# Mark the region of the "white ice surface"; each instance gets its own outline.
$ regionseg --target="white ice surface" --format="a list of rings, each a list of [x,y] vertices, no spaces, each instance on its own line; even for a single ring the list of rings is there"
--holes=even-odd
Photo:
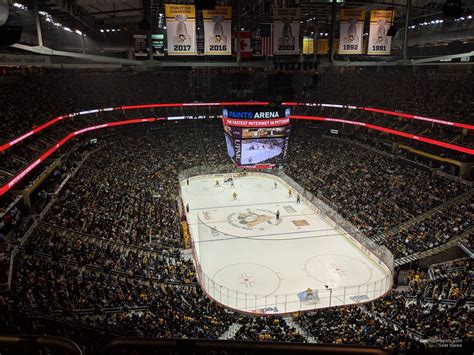
[[[391,286],[389,271],[364,253],[324,216],[316,212],[312,205],[303,199],[297,204],[295,191],[289,196],[288,187],[284,181],[272,175],[249,174],[234,180],[234,187],[224,181],[224,176],[192,177],[188,186],[185,181],[181,183],[182,195],[185,207],[189,203],[188,221],[200,272],[200,283],[210,297],[228,307],[243,311],[262,313],[281,313],[363,302],[377,298],[386,292]],[[317,291],[319,299],[315,301],[303,300],[297,295],[309,288]],[[280,210],[280,221],[275,216],[276,210]],[[237,200],[233,199],[233,192],[237,192]],[[215,187],[217,179],[220,186]]]

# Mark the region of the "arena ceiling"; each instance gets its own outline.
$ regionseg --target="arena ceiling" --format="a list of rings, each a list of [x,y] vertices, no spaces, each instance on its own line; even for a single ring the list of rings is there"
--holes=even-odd
[[[47,12],[57,21],[72,28],[76,28],[88,34],[99,33],[100,29],[109,28],[117,28],[135,30],[149,26],[156,27],[160,13],[164,13],[164,3],[193,3],[193,1],[175,0],[38,0],[39,10]],[[261,23],[270,22],[273,7],[300,7],[301,21],[313,21],[312,26],[317,25],[322,29],[330,24],[332,0],[240,0],[241,15],[240,22],[242,28],[249,29],[255,28]],[[337,0],[339,7],[350,8],[381,9],[395,8],[398,21],[404,21],[407,0]],[[444,0],[412,0],[411,21],[415,22],[421,19],[429,20],[434,17],[440,16]],[[225,0],[221,1],[217,0],[217,4],[227,5],[232,3],[234,16],[233,23],[237,25],[237,1]],[[19,0],[17,1],[31,9],[35,7],[34,0]],[[471,11],[474,7],[473,2],[464,6]],[[19,21],[30,22],[35,19],[24,18]]]

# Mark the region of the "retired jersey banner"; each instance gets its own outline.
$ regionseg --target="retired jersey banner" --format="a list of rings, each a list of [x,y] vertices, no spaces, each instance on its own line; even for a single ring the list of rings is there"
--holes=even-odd
[[[341,9],[340,16],[340,28],[339,53],[342,54],[363,54],[363,31],[365,16],[365,10],[357,9]]]
[[[273,16],[274,20],[273,31],[273,36],[274,44],[273,42],[274,54],[298,54],[300,49],[299,46],[299,32],[300,26],[299,13],[299,9],[295,8],[275,8]]]
[[[167,31],[168,55],[196,55],[196,39],[195,35],[196,31],[195,10],[195,6],[193,5],[165,4],[165,11]]]
[[[205,44],[205,48],[204,50],[206,55],[231,55],[231,38],[232,30],[231,25],[232,11],[232,7],[222,6],[218,6],[213,10],[203,10]]]
[[[370,13],[370,30],[368,44],[368,48],[367,53],[370,55],[389,55],[391,50],[391,37],[386,35],[389,28],[393,22],[394,16],[394,11],[390,10],[372,10]]]
[[[303,36],[303,54],[306,55],[310,55],[314,54],[314,37]]]
[[[327,55],[329,51],[329,43],[328,39],[322,39],[318,38],[317,43],[317,54],[322,55]]]

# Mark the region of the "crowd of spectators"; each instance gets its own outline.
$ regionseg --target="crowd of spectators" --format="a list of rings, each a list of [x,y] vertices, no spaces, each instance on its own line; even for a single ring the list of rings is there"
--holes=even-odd
[[[472,302],[473,298],[472,289],[472,263],[468,258],[431,266],[430,278],[426,272],[414,271],[409,274],[409,288],[405,291],[395,291],[379,300],[364,305],[322,310],[315,313],[297,314],[294,318],[307,332],[311,334],[319,341],[329,343],[376,344],[386,348],[402,350],[407,349],[417,349],[421,346],[435,347],[440,345],[440,340],[448,340],[455,344],[460,344],[472,337],[471,324],[473,313],[467,302]]]
[[[228,161],[221,126],[208,122],[197,128],[193,123],[173,123],[111,132],[111,137],[99,137],[99,144],[55,198],[49,211],[19,253],[15,276],[15,291],[11,301],[24,312],[43,315],[52,315],[94,328],[119,334],[158,337],[187,337],[218,338],[233,324],[240,325],[234,339],[304,342],[306,338],[282,317],[247,317],[226,310],[208,299],[197,284],[193,262],[184,258],[180,251],[183,246],[179,224],[181,220],[177,184],[179,171],[204,164],[219,164]],[[472,224],[473,202],[471,197],[449,206],[449,201],[468,190],[467,185],[440,177],[427,170],[402,164],[388,156],[349,142],[326,138],[304,124],[293,125],[286,173],[309,191],[334,205],[340,214],[371,238],[379,237],[385,232],[434,208],[439,209],[426,218],[385,238],[377,239],[399,257],[433,248],[466,231]],[[319,342],[375,345],[398,350],[416,349],[421,343],[414,340],[437,336],[444,338],[463,338],[469,333],[470,313],[465,303],[471,300],[471,264],[464,259],[453,264],[433,266],[431,279],[425,274],[414,274],[408,291],[393,293],[368,305],[353,306],[295,315],[293,319]],[[8,92],[9,107],[23,108],[24,119],[10,126],[18,113],[7,110],[0,122],[5,138],[12,137],[56,115],[86,108],[114,106],[128,103],[189,100],[177,85],[167,90],[158,90],[164,82],[187,82],[188,75],[184,72],[177,77],[169,73],[154,74],[157,78],[156,89],[143,84],[150,78],[134,73],[76,74],[66,80],[64,74],[52,74],[24,81],[22,89],[15,94],[15,82]],[[356,80],[335,76],[349,83],[345,86],[331,79],[333,74],[324,75],[320,87],[335,91],[327,94],[320,89],[315,99],[327,102],[365,104],[413,112],[422,95],[428,97],[419,110],[427,115],[450,116],[438,108],[429,108],[435,97],[421,92],[412,75],[406,73],[403,87],[414,85],[415,94],[402,104],[392,100],[402,93],[390,84],[398,74],[388,72],[388,89],[378,97],[374,91],[355,90]],[[62,133],[52,132],[31,145],[19,145],[14,154],[25,158],[9,160],[0,170],[0,179],[8,178],[34,155],[59,139]],[[5,280],[11,248],[0,236],[0,284]],[[20,101],[33,90],[58,97],[38,100],[30,108]],[[80,127],[71,120],[62,126],[63,133]],[[453,114],[461,116],[473,111],[469,106],[456,109]],[[433,90],[441,90],[444,79],[432,78]],[[7,195],[0,206],[4,208],[13,200],[14,195]],[[471,83],[461,81],[462,90],[469,90]],[[45,90],[54,82],[60,82],[52,91]],[[369,75],[362,71],[359,78],[368,81]],[[88,124],[97,123],[96,118],[86,117]],[[402,121],[395,121],[399,129],[406,124]],[[456,100],[467,100],[462,92]],[[129,118],[125,113],[119,113],[116,117]],[[423,78],[430,73],[417,73]],[[76,163],[79,156],[70,156]],[[213,94],[220,98],[217,88]]]
[[[456,260],[439,264],[432,265],[428,273],[413,273],[409,278],[409,294],[417,297],[417,299],[426,300],[426,299],[441,300],[474,301],[474,291],[471,290],[472,284],[472,263],[470,259],[463,259]]]
[[[99,268],[106,273],[116,272],[131,277],[162,282],[187,284],[196,281],[193,262],[182,258],[179,250],[173,250],[172,254],[165,249],[158,253],[145,249],[138,248],[92,237],[72,233],[68,231],[47,226],[39,226],[28,240],[27,248],[32,252],[37,252],[50,257],[55,261],[64,260],[70,263],[76,263],[80,267],[86,266]]]
[[[338,139],[324,138],[308,129],[293,129],[293,139],[290,146],[287,173],[312,193],[330,201],[342,216],[363,231],[369,237],[382,233],[429,210],[439,206],[467,190],[468,186],[433,175],[430,171],[400,164],[388,156],[374,152],[369,149]],[[437,246],[463,231],[471,225],[472,217],[471,199],[446,210],[442,210],[422,223],[417,223],[411,228],[396,234],[390,239],[383,241],[398,257],[408,255]]]
[[[201,164],[200,151],[186,146],[193,139],[189,133],[179,133],[183,137],[168,137],[151,135],[147,137],[121,137],[121,143],[113,146],[113,149],[103,149],[95,153],[85,163],[76,176],[71,179],[63,193],[49,212],[46,221],[52,224],[110,240],[143,247],[179,248],[179,217],[177,213],[177,174],[181,169]]]
[[[60,315],[64,317],[72,317],[82,323],[105,330],[116,331],[120,333],[157,337],[197,337],[216,338],[226,330],[234,316],[224,309],[207,299],[197,284],[185,285],[166,284],[138,279],[133,275],[119,275],[87,266],[81,266],[63,261],[56,261],[49,257],[25,253],[20,260],[16,283],[17,307],[46,315]],[[132,309],[143,308],[145,312],[143,317],[136,317]],[[79,317],[85,313],[89,317]]]
[[[378,346],[389,349],[395,349],[402,351],[415,348],[420,345],[416,341],[412,341],[406,332],[402,331],[395,331],[393,326],[381,322],[363,308],[358,306],[348,306],[350,307],[324,309],[314,313],[295,314],[294,318],[299,324],[319,342],[325,343],[342,344],[369,344]]]
[[[441,209],[428,218],[400,231],[380,242],[394,252],[394,256],[399,257],[414,254],[418,252],[437,247],[445,243],[454,236],[459,235],[472,226],[474,214],[474,197],[470,196],[466,200],[452,206]]]
[[[306,342],[304,337],[293,327],[289,326],[285,320],[279,316],[271,316],[267,317],[243,317],[238,322],[241,326],[234,335],[234,339],[239,340],[250,340],[273,341],[296,342]]]

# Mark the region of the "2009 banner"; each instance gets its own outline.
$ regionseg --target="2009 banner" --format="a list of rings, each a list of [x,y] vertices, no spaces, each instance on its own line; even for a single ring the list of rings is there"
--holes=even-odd
[[[196,31],[196,20],[195,6],[193,5],[165,4],[165,11],[167,31],[168,55],[196,55],[196,39],[195,35]]]
[[[386,35],[389,28],[393,22],[394,16],[394,11],[390,10],[372,10],[370,13],[370,30],[368,44],[367,54],[372,55],[389,55],[391,50],[391,37]]]
[[[300,49],[300,43],[299,32],[300,26],[299,13],[299,9],[295,8],[275,8],[274,13],[273,38],[274,54],[298,54]]]
[[[205,45],[204,51],[206,55],[231,55],[231,40],[232,30],[231,25],[232,11],[232,7],[224,6],[218,6],[213,10],[203,10]]]
[[[363,54],[363,31],[365,16],[365,10],[357,9],[341,9],[340,16],[341,19],[340,24],[340,30],[339,53],[344,54]]]

